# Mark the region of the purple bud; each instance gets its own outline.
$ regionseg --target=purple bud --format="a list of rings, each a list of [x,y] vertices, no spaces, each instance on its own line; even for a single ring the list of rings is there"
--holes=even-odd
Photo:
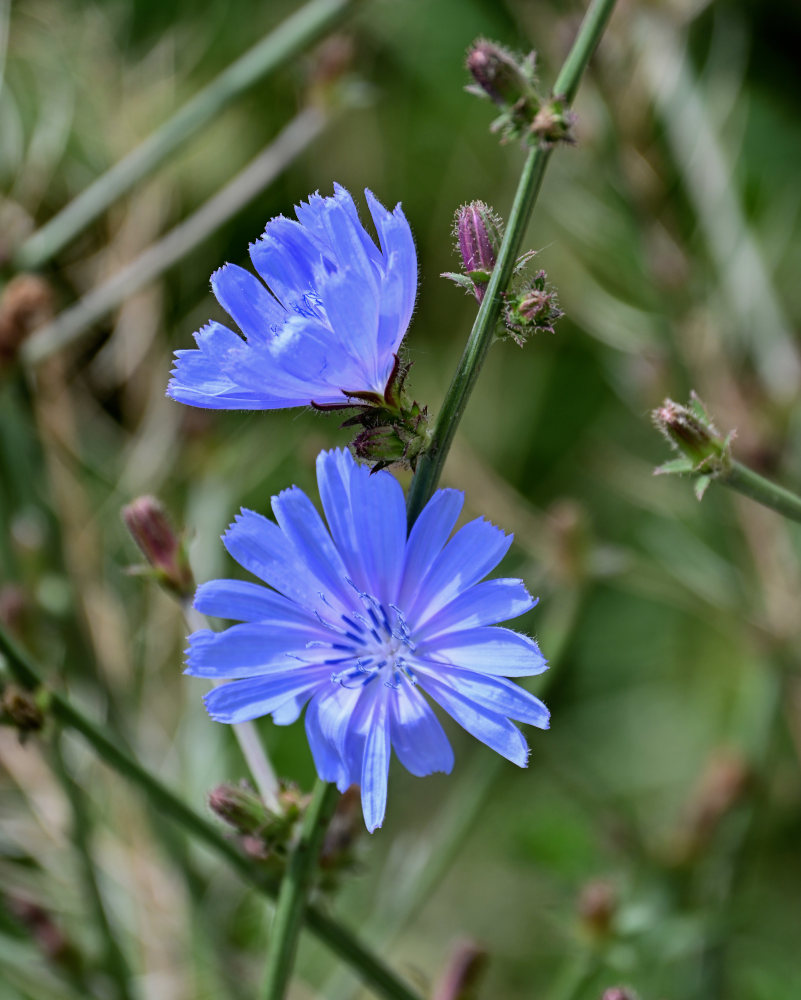
[[[191,571],[182,545],[170,522],[163,505],[153,496],[141,496],[122,508],[122,517],[130,533],[151,567],[155,570],[161,582],[182,597],[189,596],[194,586]]]
[[[466,66],[481,90],[498,106],[504,108],[511,107],[521,101],[525,102],[532,96],[532,72],[526,73],[524,67],[504,48],[486,39],[478,39],[467,52]]]
[[[502,238],[502,224],[500,219],[487,204],[481,201],[474,201],[460,207],[456,214],[455,232],[465,271],[468,277],[472,277],[474,294],[479,302],[483,300],[487,282],[495,265]]]

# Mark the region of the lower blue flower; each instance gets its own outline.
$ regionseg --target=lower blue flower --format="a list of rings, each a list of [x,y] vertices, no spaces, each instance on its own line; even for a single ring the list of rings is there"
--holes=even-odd
[[[318,775],[343,791],[352,784],[360,785],[365,824],[372,833],[384,819],[391,750],[413,775],[451,771],[454,753],[428,699],[436,703],[467,731],[515,764],[525,767],[529,748],[513,720],[547,729],[550,715],[541,701],[506,678],[540,674],[547,666],[534,639],[496,625],[526,612],[536,604],[519,579],[483,579],[502,559],[513,539],[483,519],[473,520],[450,537],[464,502],[461,492],[441,489],[430,500],[407,537],[404,495],[400,484],[387,471],[373,474],[343,450],[321,452],[317,460],[318,486],[329,529],[306,495],[294,487],[272,499],[275,522],[244,508],[223,538],[227,550],[241,565],[266,585],[236,580],[215,580],[199,586],[194,605],[203,613],[240,622],[219,633],[203,629],[190,636],[187,674],[232,681],[207,693],[204,700],[213,719],[231,724],[270,714],[279,726],[295,722],[306,705],[305,728]]]

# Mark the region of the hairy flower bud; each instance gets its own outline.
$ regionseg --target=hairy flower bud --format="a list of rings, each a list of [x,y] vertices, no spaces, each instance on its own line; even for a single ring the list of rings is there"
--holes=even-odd
[[[456,215],[454,230],[465,273],[479,302],[483,299],[488,281],[496,262],[502,238],[502,223],[500,219],[488,205],[481,201],[474,201],[459,208]]]
[[[507,296],[504,320],[509,333],[520,346],[530,335],[541,332],[554,333],[554,323],[564,314],[558,306],[556,291],[548,284],[546,271],[541,270],[516,293]]]
[[[254,835],[260,833],[272,824],[276,818],[256,792],[243,783],[239,785],[225,784],[216,787],[209,793],[208,802],[210,809],[217,815],[240,833]]]
[[[499,107],[505,108],[530,99],[533,93],[532,85],[533,53],[529,58],[531,62],[531,71],[518,61],[504,48],[486,39],[478,39],[467,52],[466,66],[481,90]]]
[[[122,509],[122,517],[133,538],[161,583],[180,597],[187,597],[193,591],[194,583],[182,541],[173,529],[163,505],[155,497],[146,495],[136,499]]]
[[[714,425],[704,405],[694,390],[686,407],[669,399],[665,400],[661,406],[652,412],[652,418],[657,429],[661,431],[673,448],[680,452],[680,457],[657,468],[654,474],[695,474],[695,491],[699,501],[712,479],[730,466],[731,458],[731,442],[734,436],[733,431],[724,438]]]

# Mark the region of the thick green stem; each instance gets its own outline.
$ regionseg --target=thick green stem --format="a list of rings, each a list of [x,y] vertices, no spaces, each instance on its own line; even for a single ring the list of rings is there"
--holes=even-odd
[[[339,22],[354,5],[355,0],[311,0],[228,67],[192,98],[147,139],[95,181],[39,230],[25,241],[14,256],[14,263],[17,268],[32,269],[42,267],[117,200],[150,174],[189,139],[212,120],[233,100],[261,79],[298,55]]]
[[[529,221],[552,149],[539,147],[529,152],[518,186],[499,254],[466,347],[434,425],[429,445],[418,460],[416,472],[409,491],[407,509],[409,525],[413,524],[437,486],[455,431],[490,347],[499,319],[504,293],[510,281],[525,231]],[[616,0],[593,0],[583,21],[576,39],[554,86],[554,93],[571,101],[575,94],[581,77],[611,15]]]
[[[121,749],[116,742],[61,694],[50,691],[49,710],[57,720],[81,733],[94,750],[108,765],[140,788],[146,795],[151,806],[170,816],[201,842],[205,844],[228,862],[248,884],[269,898],[276,898],[276,886],[216,827],[179,798],[157,778]],[[348,931],[314,907],[307,907],[306,925],[343,960],[356,968],[363,979],[375,992],[389,1000],[421,1000],[419,994],[405,984],[379,959],[368,950]],[[12,674],[20,684],[30,690],[41,688],[45,683],[40,672],[0,625],[0,652],[5,658]]]
[[[801,522],[801,497],[794,493],[768,480],[737,461],[732,461],[729,468],[716,476],[715,481],[725,485],[778,512],[789,519]]]
[[[324,836],[338,799],[338,792],[335,785],[318,779],[311,802],[305,816],[299,840],[293,850],[282,882],[272,925],[264,993],[266,1000],[283,1000],[292,969],[309,893],[311,889]]]

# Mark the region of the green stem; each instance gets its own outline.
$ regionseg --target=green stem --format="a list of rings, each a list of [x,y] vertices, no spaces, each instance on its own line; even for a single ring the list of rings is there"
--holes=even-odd
[[[772,482],[740,463],[732,460],[729,468],[716,476],[715,481],[725,485],[778,512],[789,519],[801,522],[801,497],[794,493]]]
[[[342,19],[356,0],[311,0],[228,67],[193,97],[168,120],[137,147],[95,181],[47,223],[20,246],[14,257],[14,266],[24,269],[39,269],[103,213],[112,204],[150,174],[189,139],[212,120],[239,95],[306,49]]]
[[[309,893],[311,889],[318,859],[327,827],[338,800],[336,785],[317,779],[311,802],[305,815],[300,837],[292,852],[282,881],[272,926],[264,994],[267,1000],[283,1000],[291,973]]]
[[[437,486],[455,431],[490,347],[497,325],[503,301],[503,295],[510,281],[523,237],[535,203],[552,149],[539,147],[530,151],[525,163],[496,263],[464,352],[433,427],[430,443],[418,459],[416,472],[409,491],[407,510],[409,525],[413,524]],[[611,15],[616,0],[592,0],[575,41],[554,86],[554,93],[572,101],[581,77]]]
[[[173,818],[195,837],[225,859],[249,885],[273,900],[276,895],[275,886],[219,829],[185,803],[157,778],[121,749],[118,744],[59,692],[49,691],[49,710],[58,721],[80,732],[91,746],[108,765],[140,788],[147,796],[151,806]],[[387,1000],[421,1000],[419,994],[405,984],[378,958],[368,950],[347,930],[313,906],[306,911],[306,925],[325,943],[345,961],[355,966],[366,983]],[[0,625],[0,650],[16,680],[30,691],[45,686],[43,676]]]

